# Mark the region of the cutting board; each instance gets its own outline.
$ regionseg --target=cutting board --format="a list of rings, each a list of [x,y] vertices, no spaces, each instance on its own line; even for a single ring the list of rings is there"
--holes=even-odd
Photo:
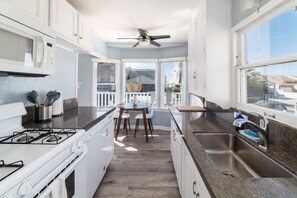
[[[199,106],[177,106],[177,109],[181,112],[203,112],[208,111],[204,108]]]

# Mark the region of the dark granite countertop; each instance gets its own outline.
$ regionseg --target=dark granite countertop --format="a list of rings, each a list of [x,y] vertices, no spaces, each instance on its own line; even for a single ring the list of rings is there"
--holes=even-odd
[[[58,128],[79,129],[83,129],[87,130],[89,129],[97,123],[105,118],[106,114],[107,115],[114,110],[115,110],[115,107],[77,107],[68,110],[64,112],[64,115],[59,117],[53,117],[51,121],[50,122],[42,123],[35,123],[34,121],[30,121],[23,124],[24,127],[26,128],[43,127],[41,128],[47,127]]]
[[[170,110],[171,114],[181,133],[186,144],[209,191],[212,197],[224,198],[255,197],[265,197],[269,198],[274,197],[292,197],[297,198],[297,178],[233,178],[225,177],[210,158],[193,134],[193,132],[216,132],[220,133],[224,132],[231,133],[238,135],[233,126],[232,127],[233,117],[233,112],[216,112],[194,113],[180,113],[175,107],[171,107]],[[297,173],[297,157],[289,154],[285,152],[276,146],[270,145],[266,154],[295,174]],[[253,145],[258,149],[258,145],[255,143],[244,137],[240,136],[244,140]]]

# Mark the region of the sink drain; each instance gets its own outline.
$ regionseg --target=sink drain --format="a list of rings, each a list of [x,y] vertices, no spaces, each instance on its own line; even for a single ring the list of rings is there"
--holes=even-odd
[[[223,171],[222,174],[227,177],[230,178],[236,179],[237,177],[237,175],[229,171]]]

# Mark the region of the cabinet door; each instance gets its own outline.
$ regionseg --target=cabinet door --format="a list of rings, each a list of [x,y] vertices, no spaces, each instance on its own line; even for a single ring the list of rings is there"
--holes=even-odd
[[[182,197],[189,198],[195,198],[199,197],[204,198],[209,198],[211,197],[207,189],[199,172],[191,156],[186,147],[184,147],[183,150],[183,159],[184,161],[183,166],[184,164],[183,171],[183,186]]]
[[[173,162],[173,163],[175,170],[179,188],[180,192],[182,188],[181,183],[182,185],[181,178],[182,180],[181,158],[181,146],[182,142],[180,134],[174,122],[172,120],[172,124],[171,141],[171,151]]]
[[[92,42],[93,34],[91,23],[87,20],[81,15],[79,15],[79,21],[78,40],[78,44],[82,47],[88,50],[91,50],[92,46]]]
[[[78,29],[77,24],[78,26],[78,12],[65,0],[52,0],[51,3],[51,17],[50,22],[51,26],[56,32],[59,36],[64,38],[66,40],[73,43],[77,43]]]
[[[32,16],[42,23],[46,25],[48,25],[49,13],[49,0],[11,0],[11,3],[15,6],[21,9],[27,14]]]

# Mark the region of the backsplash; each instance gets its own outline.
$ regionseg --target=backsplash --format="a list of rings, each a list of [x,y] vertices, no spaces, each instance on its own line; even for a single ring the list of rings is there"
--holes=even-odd
[[[66,111],[70,109],[75,108],[79,105],[78,104],[77,98],[71,98],[73,99],[69,99],[63,100],[63,107],[64,111]],[[35,108],[34,107],[36,106],[28,106],[26,107],[27,113],[28,114],[22,117],[22,122],[25,123],[30,121],[34,121],[34,117],[35,111],[34,113]]]
[[[273,120],[269,119],[269,121],[267,129],[268,135],[268,139],[269,143],[280,147],[289,153],[295,155],[297,154],[297,129],[281,123]],[[243,113],[244,115],[248,115],[249,119],[250,120],[258,124],[259,124],[259,120],[257,116],[244,112]]]

